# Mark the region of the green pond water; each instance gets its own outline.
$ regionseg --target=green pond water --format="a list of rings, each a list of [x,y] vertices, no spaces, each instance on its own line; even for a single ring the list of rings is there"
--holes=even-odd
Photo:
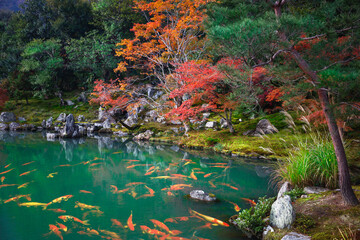
[[[237,204],[240,208],[249,208],[251,204],[242,198],[255,200],[262,195],[273,196],[274,192],[269,182],[269,169],[246,159],[233,161],[224,159],[222,156],[210,153],[189,154],[175,146],[167,146],[158,144],[138,143],[123,139],[114,139],[106,137],[49,141],[41,133],[0,133],[0,177],[3,182],[0,189],[0,240],[78,239],[154,239],[162,236],[143,233],[140,226],[145,226],[166,233],[166,231],[155,225],[149,219],[155,219],[165,224],[171,230],[182,231],[176,236],[186,239],[247,239],[233,227],[215,226],[201,218],[194,217],[189,213],[189,209],[228,223],[228,218],[236,213],[232,202]],[[201,189],[206,192],[215,194],[219,201],[211,203],[195,201],[185,196],[195,189]],[[25,206],[27,202],[48,203],[55,199],[67,195],[72,195],[69,199],[49,204],[45,210],[40,206]],[[89,226],[69,219],[66,223],[58,217],[63,215],[70,215],[82,220],[88,220]],[[68,227],[67,232],[60,230],[57,235],[49,230],[49,223],[59,227],[58,222]],[[82,209],[76,206],[77,202],[99,207],[97,209]],[[126,225],[131,213],[135,231],[130,230]],[[168,189],[177,184],[192,185],[175,190]],[[10,202],[6,200],[21,195],[29,195]],[[124,227],[116,225],[112,219],[118,220]],[[168,234],[167,239],[180,239]],[[174,178],[159,179],[160,175]]]

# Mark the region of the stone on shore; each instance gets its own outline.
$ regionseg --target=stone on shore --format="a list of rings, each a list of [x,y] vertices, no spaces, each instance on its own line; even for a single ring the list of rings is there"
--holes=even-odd
[[[273,227],[280,228],[278,229],[290,228],[293,223],[294,223],[295,219],[295,211],[292,205],[290,196],[286,195],[282,197],[281,197],[274,202],[271,208],[270,217],[270,225]]]
[[[14,122],[16,121],[16,117],[14,113],[10,112],[2,112],[0,115],[0,122]]]

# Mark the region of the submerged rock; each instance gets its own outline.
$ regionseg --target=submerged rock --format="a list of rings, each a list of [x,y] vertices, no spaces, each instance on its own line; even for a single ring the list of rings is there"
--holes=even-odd
[[[272,205],[270,215],[270,225],[273,227],[280,228],[278,229],[290,228],[291,226],[295,220],[295,211],[292,205],[290,196],[286,195],[282,197],[281,197],[275,201]]]
[[[190,197],[193,199],[204,201],[210,202],[215,201],[216,201],[216,198],[214,194],[208,194],[206,193],[202,190],[192,190],[190,193]]]

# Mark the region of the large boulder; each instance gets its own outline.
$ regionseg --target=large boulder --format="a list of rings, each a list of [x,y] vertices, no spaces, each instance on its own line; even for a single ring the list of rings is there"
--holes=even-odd
[[[289,229],[295,220],[295,211],[292,205],[290,196],[286,195],[276,200],[272,205],[270,215],[270,225],[277,228],[282,229],[287,228]]]
[[[192,190],[190,193],[190,197],[193,199],[204,201],[205,201],[209,202],[216,201],[216,199],[215,195],[211,194],[208,194],[206,193],[202,190]]]
[[[205,128],[207,128],[216,129],[218,125],[219,124],[215,121],[210,121],[205,124]]]
[[[278,132],[278,129],[270,123],[270,121],[266,119],[263,119],[258,122],[258,123],[255,130],[249,130],[244,132],[243,135],[248,136],[250,136],[261,137],[262,135],[276,133]]]
[[[60,132],[60,136],[63,138],[74,138],[82,136],[80,135],[78,126],[75,124],[75,120],[73,115],[71,114],[69,114],[66,118],[65,126],[64,127]]]
[[[2,123],[0,123],[0,131],[5,131],[9,129],[9,128],[8,124]]]
[[[0,122],[14,122],[16,121],[16,117],[14,113],[10,112],[2,112],[0,115]]]
[[[61,122],[65,122],[66,120],[66,113],[61,113],[57,119],[57,121]]]
[[[48,128],[46,129],[51,128],[53,120],[53,117],[51,117],[47,119],[45,124],[45,128]]]
[[[9,125],[9,130],[12,131],[16,131],[21,130],[21,128],[20,124],[15,122],[11,122]]]
[[[290,183],[288,182],[284,182],[286,183],[283,183],[278,193],[277,198],[278,199],[286,195],[285,194],[285,193],[290,191],[292,188]]]
[[[103,123],[103,128],[108,129],[112,128],[111,127],[111,123],[109,119],[106,119]]]
[[[98,115],[98,120],[103,121],[107,120],[105,119],[110,119],[108,120],[112,123],[115,123],[116,122],[114,118],[111,114],[110,112],[106,111],[106,109],[101,107],[100,105]]]
[[[119,137],[125,137],[129,135],[127,132],[119,131],[113,133],[115,134],[115,135]]]
[[[150,130],[148,130],[143,133],[141,133],[137,135],[132,139],[136,140],[142,140],[146,141],[150,139],[154,134],[155,133]]]

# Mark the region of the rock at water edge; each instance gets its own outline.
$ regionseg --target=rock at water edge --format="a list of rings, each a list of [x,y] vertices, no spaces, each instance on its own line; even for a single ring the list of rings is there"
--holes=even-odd
[[[290,196],[286,195],[285,195],[274,202],[271,208],[270,217],[270,225],[273,227],[280,228],[278,229],[290,228],[293,223],[295,220],[295,211],[292,205]]]

